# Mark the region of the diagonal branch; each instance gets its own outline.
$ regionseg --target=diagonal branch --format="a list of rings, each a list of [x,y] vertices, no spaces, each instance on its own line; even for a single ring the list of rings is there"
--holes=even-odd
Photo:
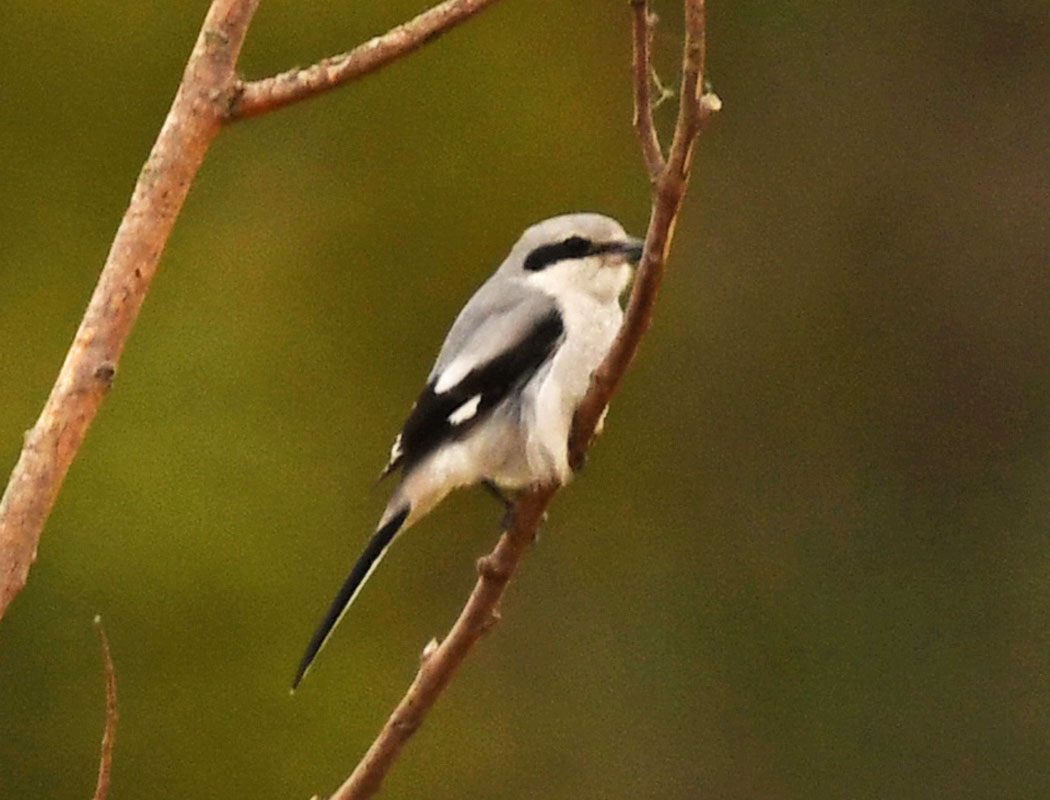
[[[512,525],[500,538],[494,550],[477,562],[478,580],[466,604],[445,640],[439,645],[434,641],[424,649],[417,675],[378,736],[346,782],[333,794],[330,800],[358,800],[377,793],[385,776],[405,744],[418,728],[473,646],[499,619],[498,606],[508,583],[530,544],[556,488],[548,487],[524,496],[515,506]]]
[[[330,57],[304,69],[296,68],[265,79],[240,83],[228,119],[234,120],[258,115],[310,98],[375,71],[395,60],[433,41],[440,35],[493,4],[497,0],[446,0],[409,21],[397,26],[385,34],[375,37],[346,53]]]
[[[26,581],[30,565],[35,559],[39,537],[70,465],[115,376],[120,357],[149,288],[170,232],[210,143],[219,130],[234,86],[234,67],[250,21],[260,0],[213,0],[169,112],[135,186],[130,203],[117,232],[91,300],[50,395],[35,426],[26,435],[23,449],[0,503],[0,618]]]
[[[701,129],[700,122],[719,107],[714,94],[701,98],[695,87],[702,86],[704,50],[704,0],[685,0],[686,24],[681,100],[693,107],[680,111],[668,164],[655,176],[652,208],[645,249],[623,325],[611,351],[594,376],[591,387],[574,420],[569,450],[575,465],[579,465],[593,438],[595,427],[626,372],[650,323],[677,219],[685,194],[694,143]],[[360,763],[330,800],[362,800],[377,793],[388,770],[474,645],[499,618],[498,607],[509,580],[535,536],[549,506],[560,487],[550,486],[527,492],[515,505],[512,523],[493,551],[478,562],[479,578],[472,593],[449,634],[442,644],[431,643],[424,651],[416,677]],[[631,2],[636,12],[634,31],[638,34],[637,13],[640,3]],[[635,101],[644,100],[635,81]],[[648,146],[642,139],[643,155]]]
[[[631,0],[633,16],[633,61],[632,66],[634,82],[634,113],[633,122],[640,145],[643,158],[650,180],[655,183],[664,169],[664,159],[658,135],[654,123],[651,93],[651,48],[655,18],[650,12],[648,0]]]

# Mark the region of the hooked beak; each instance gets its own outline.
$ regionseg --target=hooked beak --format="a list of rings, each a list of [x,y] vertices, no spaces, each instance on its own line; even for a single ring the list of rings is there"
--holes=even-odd
[[[622,261],[618,257],[607,263],[618,265],[623,262],[637,264],[641,259],[644,248],[644,240],[635,237],[627,236],[623,240],[606,242],[593,246],[589,255],[603,255],[622,256]]]
[[[641,259],[644,248],[644,240],[634,237],[629,237],[622,243],[621,247],[627,261],[636,265]]]

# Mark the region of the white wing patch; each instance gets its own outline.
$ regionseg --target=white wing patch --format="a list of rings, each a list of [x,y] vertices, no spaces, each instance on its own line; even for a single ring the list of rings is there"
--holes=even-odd
[[[456,359],[439,375],[434,387],[435,394],[442,394],[457,385],[470,371],[473,365],[468,363],[463,359]]]
[[[402,457],[403,453],[401,443],[401,434],[398,434],[394,441],[391,449],[389,462],[393,463]]]
[[[475,416],[482,398],[481,394],[477,394],[464,403],[449,415],[448,420],[454,426],[462,424]]]

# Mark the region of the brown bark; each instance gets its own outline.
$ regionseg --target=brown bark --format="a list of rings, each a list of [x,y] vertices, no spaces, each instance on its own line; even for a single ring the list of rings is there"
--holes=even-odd
[[[229,114],[231,120],[256,116],[317,95],[368,74],[432,42],[442,34],[493,4],[497,0],[447,0],[381,36],[377,36],[348,52],[327,58],[307,68],[296,68],[265,79],[241,83]]]
[[[416,731],[473,646],[499,619],[499,602],[511,577],[532,541],[555,489],[549,487],[527,495],[515,504],[512,525],[500,538],[494,550],[477,562],[478,580],[466,604],[445,640],[439,644],[433,642],[424,649],[417,675],[378,736],[345,783],[332,795],[331,800],[353,800],[370,797],[377,793],[385,776],[408,740]]]
[[[207,15],[170,110],[136,184],[128,208],[116,234],[96,288],[51,393],[35,426],[26,434],[24,446],[0,503],[0,618],[25,583],[36,554],[39,538],[69,467],[116,374],[123,349],[146,296],[169,235],[211,141],[219,131],[234,88],[236,60],[258,0],[215,0]]]

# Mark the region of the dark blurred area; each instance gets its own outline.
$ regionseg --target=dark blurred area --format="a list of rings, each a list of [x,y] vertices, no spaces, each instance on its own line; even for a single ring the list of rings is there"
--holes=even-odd
[[[560,498],[504,605],[504,623],[473,655],[387,782],[388,798],[1030,798],[1050,796],[1050,440],[1050,276],[1050,8],[1047,4],[710,2],[709,74],[726,107],[702,142],[655,324],[585,472]],[[648,215],[647,185],[630,125],[629,16],[625,2],[502,3],[419,53],[351,87],[222,133],[184,209],[110,396],[66,482],[26,588],[0,626],[0,797],[88,797],[104,719],[103,678],[92,616],[102,614],[113,646],[121,711],[113,797],[304,797],[329,792],[348,774],[410,679],[425,641],[446,631],[473,583],[473,559],[493,544],[502,512],[482,493],[460,493],[397,544],[294,699],[287,687],[309,634],[377,518],[387,490],[370,488],[449,323],[526,225],[564,210],[601,210],[641,233]],[[51,386],[199,27],[206,2],[57,4],[8,0],[0,13],[0,452],[5,477]],[[343,50],[422,10],[420,1],[261,4],[241,64],[258,77]],[[677,78],[680,6],[661,0],[656,63],[665,83]],[[670,101],[657,114],[667,132],[675,110]]]

